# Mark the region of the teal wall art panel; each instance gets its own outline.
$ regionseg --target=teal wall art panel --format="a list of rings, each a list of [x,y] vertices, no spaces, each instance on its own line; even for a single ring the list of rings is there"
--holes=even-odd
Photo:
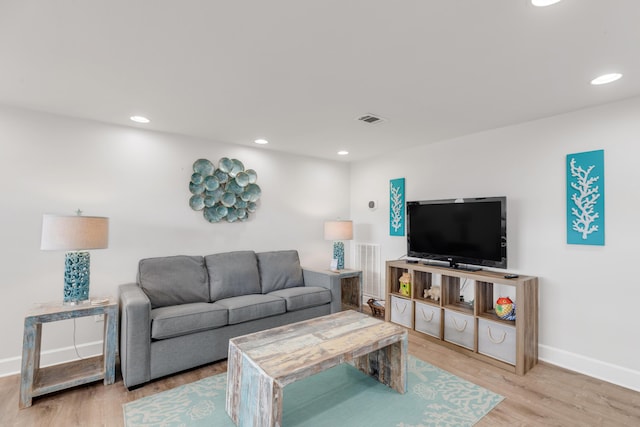
[[[390,236],[404,236],[405,230],[405,178],[399,178],[390,180]]]
[[[605,245],[605,193],[604,170],[604,150],[591,151],[566,155],[567,187],[567,243],[585,245]]]

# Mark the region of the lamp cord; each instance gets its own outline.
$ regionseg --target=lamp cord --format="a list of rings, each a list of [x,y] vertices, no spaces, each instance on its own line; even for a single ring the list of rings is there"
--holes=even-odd
[[[76,343],[76,318],[74,318],[73,321],[73,344],[76,355],[79,359],[83,360],[84,358],[80,356]]]

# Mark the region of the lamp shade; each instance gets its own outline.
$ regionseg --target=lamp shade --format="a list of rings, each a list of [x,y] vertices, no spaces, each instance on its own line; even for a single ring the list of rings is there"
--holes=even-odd
[[[41,250],[78,250],[103,249],[108,247],[108,237],[109,219],[105,217],[77,216],[62,216],[58,215],[44,214],[42,225]]]
[[[324,240],[353,240],[353,224],[351,220],[335,220],[333,221],[326,221],[324,224]]]

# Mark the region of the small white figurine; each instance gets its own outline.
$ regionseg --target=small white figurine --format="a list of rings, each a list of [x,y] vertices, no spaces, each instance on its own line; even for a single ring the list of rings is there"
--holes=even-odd
[[[439,301],[441,296],[441,288],[438,286],[432,286],[431,288],[427,289],[424,290],[424,298],[430,298]]]

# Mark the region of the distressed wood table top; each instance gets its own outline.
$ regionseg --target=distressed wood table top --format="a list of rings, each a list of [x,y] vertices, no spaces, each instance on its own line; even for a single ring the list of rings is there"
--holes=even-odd
[[[317,372],[322,371],[321,366],[325,364],[335,365],[349,361],[400,340],[408,335],[404,328],[354,311],[346,311],[235,338],[231,340],[238,349],[257,364],[266,374],[275,379],[283,386],[309,375],[303,375],[310,367],[318,366]]]
[[[30,307],[25,317],[38,317],[44,321],[53,321],[57,320],[56,317],[65,318],[81,317],[86,315],[85,312],[90,311],[103,312],[108,308],[113,308],[118,306],[117,299],[108,296],[103,304],[92,305],[88,300],[82,304],[75,305],[65,304],[60,301],[37,303]],[[49,320],[47,316],[52,316],[53,320]]]

